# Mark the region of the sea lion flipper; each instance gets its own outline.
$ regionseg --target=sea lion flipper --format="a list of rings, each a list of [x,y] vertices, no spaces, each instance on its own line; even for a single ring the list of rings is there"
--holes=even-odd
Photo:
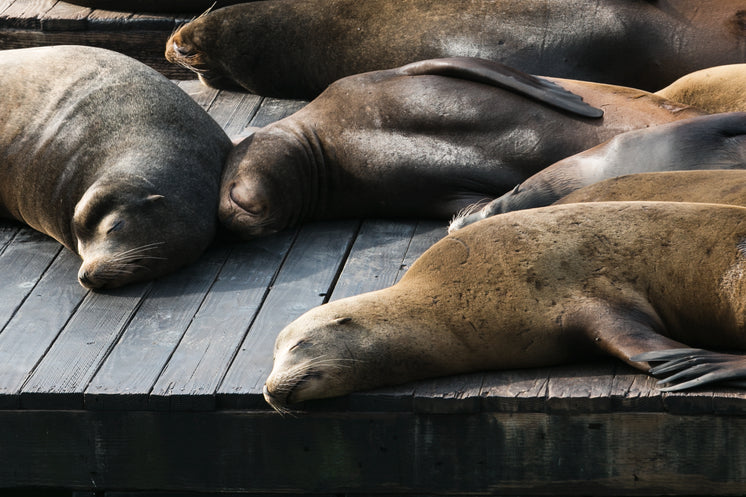
[[[650,373],[656,376],[664,375],[659,384],[671,383],[671,386],[660,388],[664,391],[677,391],[712,383],[746,379],[746,356],[716,352],[700,349],[670,349],[647,352],[633,356],[630,360],[649,362],[664,362],[650,369]],[[742,388],[746,386],[742,381],[727,382]]]
[[[586,117],[599,118],[603,116],[603,110],[594,107],[584,102],[580,96],[569,91],[554,82],[528,74],[500,63],[483,59],[466,57],[452,57],[419,61],[401,67],[397,70],[403,74],[415,76],[420,75],[438,75],[465,79],[512,90],[558,108]]]

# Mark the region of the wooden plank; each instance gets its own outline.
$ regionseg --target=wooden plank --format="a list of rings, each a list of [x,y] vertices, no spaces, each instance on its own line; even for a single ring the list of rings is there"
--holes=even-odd
[[[407,254],[400,268],[397,277],[397,281],[401,278],[414,261],[418,258],[429,248],[435,243],[447,235],[447,223],[442,221],[426,220],[422,220],[417,223],[417,227],[407,250]]]
[[[213,101],[217,98],[219,91],[213,88],[208,87],[202,84],[199,80],[193,79],[189,80],[178,81],[178,86],[183,90],[202,107],[206,110],[212,105]]]
[[[611,360],[601,362],[578,365],[559,366],[552,369],[547,388],[546,404],[549,411],[556,412],[584,413],[593,412],[606,412],[611,411],[611,402],[610,395],[615,367],[615,363]]]
[[[132,13],[120,11],[114,11],[99,9],[94,9],[88,16],[87,20],[89,29],[102,31],[117,30],[131,29],[129,24],[131,21]]]
[[[21,392],[21,405],[25,408],[48,409],[83,408],[83,392],[123,330],[134,314],[142,298],[147,294],[152,282],[135,284],[104,292],[89,292],[45,356],[28,379]]]
[[[512,370],[486,373],[484,377],[480,394],[481,398],[482,410],[488,412],[546,412],[546,404],[547,388],[552,368],[532,368],[523,370]]]
[[[269,287],[287,254],[295,235],[291,230],[273,236],[233,245],[230,255],[205,301],[176,348],[165,369],[153,386],[149,400],[149,407],[156,409],[212,409],[215,405],[215,392],[263,301]]]
[[[415,386],[413,408],[415,412],[444,414],[465,413],[474,413],[479,412],[481,405],[481,399],[480,394],[483,382],[484,373],[456,375],[418,382]]]
[[[610,394],[612,410],[617,412],[628,411],[659,412],[664,410],[661,392],[656,386],[656,379],[621,362],[617,363]]]
[[[152,67],[171,79],[194,79],[193,73],[177,65],[169,63],[163,55],[166,40],[171,31],[142,30],[136,31],[95,31],[89,30],[77,32],[68,31],[58,32],[44,32],[37,30],[2,29],[2,18],[0,14],[0,49],[9,49],[68,44],[95,46],[117,51],[135,58]]]
[[[40,26],[43,31],[82,31],[88,28],[87,18],[92,11],[92,9],[60,1],[55,4],[52,8],[43,14],[40,18]]]
[[[304,107],[309,102],[298,100],[289,100],[270,98],[264,98],[258,111],[250,123],[251,126],[262,127],[290,115]]]
[[[86,408],[129,409],[143,409],[148,407],[148,395],[193,319],[224,264],[229,252],[229,247],[222,245],[212,247],[192,265],[167,277],[157,280],[118,342],[106,359],[86,390],[84,399]]]
[[[41,25],[40,18],[47,12],[52,9],[58,0],[25,0],[23,1],[17,1],[7,7],[0,15],[0,29],[40,29]]]
[[[0,220],[0,255],[4,252],[6,248],[19,232],[22,228],[22,224],[11,221],[4,220]]]
[[[362,225],[340,276],[335,286],[330,300],[335,300],[388,287],[394,284],[414,233],[416,225],[414,221],[365,220]]]
[[[257,111],[263,98],[254,94],[235,92],[221,91],[208,109],[208,112],[232,139],[233,138],[241,135]]]
[[[50,487],[102,492],[110,490],[230,493],[234,492],[295,494],[486,495],[742,495],[746,484],[746,416],[683,416],[664,413],[600,413],[581,415],[536,413],[424,414],[402,413],[316,413],[312,416],[283,417],[267,411],[166,412],[154,411],[0,411],[0,446],[2,450],[0,487]]]
[[[359,226],[359,221],[330,221],[307,224],[303,226],[266,299],[218,390],[221,405],[238,407],[267,408],[262,396],[262,389],[264,381],[271,370],[275,338],[282,328],[312,307],[322,304],[326,299],[336,279]]]
[[[0,408],[15,408],[19,406],[19,393],[26,379],[51,345],[70,317],[86,295],[88,291],[78,284],[76,277],[80,262],[79,256],[67,250],[62,250],[7,325],[0,334]],[[4,318],[7,313],[0,313]]]
[[[30,229],[24,229],[19,231],[0,256],[0,272],[3,276],[3,283],[0,287],[0,331],[4,328],[19,307],[33,290],[39,280],[62,248],[60,244],[52,238]],[[77,279],[75,273],[71,278],[77,285]]]

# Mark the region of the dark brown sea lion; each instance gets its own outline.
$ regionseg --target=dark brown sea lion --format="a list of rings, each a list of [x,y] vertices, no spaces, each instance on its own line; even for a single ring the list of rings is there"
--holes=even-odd
[[[700,169],[746,169],[746,112],[735,112],[702,116],[618,135],[602,144],[562,160],[528,178],[511,191],[473,212],[467,211],[452,222],[449,231],[453,231],[484,218],[505,212],[549,205],[576,190],[605,179],[630,174],[644,172]]]
[[[167,42],[166,59],[197,72],[204,83],[220,88],[241,87],[261,95],[310,99],[344,76],[395,67],[419,60],[456,56],[469,56],[495,60],[533,74],[601,82],[657,90],[688,73],[710,66],[746,62],[746,11],[742,0],[709,1],[704,12],[701,0],[603,0],[453,0],[436,2],[431,0],[271,0],[232,6],[210,12],[179,29]]]
[[[217,224],[217,197],[221,170],[232,143],[210,116],[171,81],[136,60],[108,50],[76,46],[48,47],[0,51],[0,215],[11,217],[49,235],[83,258],[78,280],[87,288],[112,287],[159,276],[194,260],[212,240]]]
[[[424,378],[485,370],[536,367],[570,363],[606,353],[647,372],[649,365],[639,362],[640,355],[692,346],[746,350],[746,211],[743,207],[675,202],[611,202],[554,206],[496,216],[449,235],[425,252],[396,285],[382,290],[341,299],[310,310],[281,331],[276,341],[273,369],[265,384],[265,399],[280,411],[293,403]],[[715,373],[674,387],[682,388],[714,379],[746,378],[746,357],[697,351],[698,360]]]
[[[674,171],[643,173],[621,176],[598,182],[575,191],[557,201],[554,205],[585,202],[626,201],[660,201],[713,203],[746,206],[746,170],[694,170],[690,171]]]
[[[746,111],[746,64],[733,64],[705,69],[681,77],[670,85],[656,92],[656,94],[667,99],[694,106],[710,113],[717,113],[739,111]]]
[[[425,217],[446,219],[475,202],[498,197],[525,178],[560,159],[586,149],[622,132],[703,114],[698,111],[636,89],[568,80],[523,77],[495,62],[470,58],[451,58],[418,62],[396,69],[351,76],[334,83],[324,93],[301,110],[254,133],[235,148],[228,160],[222,182],[219,214],[223,225],[248,237],[273,233],[309,219],[373,216]],[[526,91],[559,105],[572,104],[578,113],[577,97],[559,99],[563,93],[546,86],[549,80],[582,97],[587,104],[605,111],[603,119],[584,117],[526,97]],[[502,87],[511,81],[526,83],[513,90]]]

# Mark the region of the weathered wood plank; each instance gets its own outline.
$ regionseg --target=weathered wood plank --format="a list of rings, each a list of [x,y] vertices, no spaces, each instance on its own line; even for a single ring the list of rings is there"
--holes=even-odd
[[[249,124],[256,127],[262,127],[288,116],[304,107],[309,102],[298,100],[284,100],[272,98],[264,98],[259,109],[254,117]]]
[[[23,1],[17,1],[8,6],[0,15],[0,29],[40,29],[41,25],[40,18],[56,4],[58,0],[27,0]]]
[[[97,31],[87,30],[79,32],[68,31],[58,32],[44,32],[37,30],[0,29],[0,49],[11,49],[66,44],[73,44],[94,46],[114,50],[135,58],[152,67],[171,79],[193,79],[193,73],[177,65],[168,63],[163,56],[165,43],[171,31],[141,30],[129,31]],[[2,22],[2,15],[0,15],[0,25]]]
[[[16,0],[0,0],[0,16],[11,6],[15,3]]]
[[[44,272],[63,247],[58,242],[47,236],[30,229],[21,229],[0,255],[0,274],[4,280],[0,288],[0,331],[7,324],[18,308],[32,291]],[[73,281],[78,282],[74,275]]]
[[[291,246],[295,233],[289,231],[272,236],[234,245],[230,254],[210,292],[175,350],[166,367],[153,386],[149,400],[149,407],[156,409],[212,409],[215,405],[215,392],[245,336],[263,301],[269,286],[275,277]]]
[[[272,359],[275,338],[283,327],[312,307],[322,304],[331,290],[359,227],[359,221],[332,221],[307,224],[303,226],[266,299],[218,390],[221,404],[228,406],[266,408],[262,395],[263,384],[272,367]]]
[[[463,413],[474,413],[479,412],[481,401],[480,393],[483,382],[483,373],[456,375],[418,382],[415,386],[413,402],[413,408],[415,412],[446,414]]]
[[[212,103],[208,109],[208,112],[225,131],[231,138],[241,135],[259,108],[262,101],[262,97],[253,94],[245,93],[221,91],[217,98]]]
[[[199,80],[193,79],[189,80],[178,81],[178,86],[183,90],[197,103],[206,110],[212,105],[213,101],[217,98],[219,91],[213,88],[208,87],[202,84]]]
[[[426,220],[420,220],[417,224],[411,243],[407,250],[407,254],[399,270],[397,281],[401,278],[407,270],[414,262],[418,258],[429,248],[435,243],[447,235],[447,223],[442,221]]]
[[[579,413],[596,412],[606,412],[611,410],[611,400],[610,395],[615,368],[615,364],[612,360],[603,362],[574,365],[569,365],[552,368],[547,388],[546,403],[548,411]]]
[[[45,356],[28,379],[21,392],[21,403],[24,408],[52,409],[83,408],[83,393],[102,362],[134,314],[139,304],[150,288],[152,282],[140,284],[135,284],[105,292],[89,292]]]
[[[19,223],[11,222],[7,222],[3,220],[0,223],[0,255],[2,254],[13,239],[21,231],[22,227]]]
[[[99,9],[95,9],[87,16],[87,25],[89,29],[94,30],[106,31],[111,30],[121,30],[130,29],[132,13]]]
[[[59,1],[39,18],[40,26],[43,31],[82,31],[88,29],[88,17],[92,9],[71,4],[63,1]]]
[[[627,365],[619,362],[616,367],[610,394],[612,410],[619,412],[632,410],[646,412],[663,411],[663,406],[661,393],[656,386],[656,378],[638,371]]]
[[[482,401],[482,410],[488,412],[546,412],[546,404],[547,388],[552,368],[532,368],[523,370],[512,370],[486,373],[484,377],[480,394]]]
[[[76,276],[80,263],[79,257],[68,250],[61,250],[47,271],[0,334],[0,408],[17,408],[20,402],[19,394],[25,381],[86,295],[88,291],[78,284]],[[2,317],[11,317],[2,311]]]
[[[148,407],[148,395],[193,319],[223,266],[230,250],[226,246],[213,246],[195,263],[181,271],[157,281],[120,338],[85,391],[85,407],[90,408],[144,409]]]
[[[459,495],[742,495],[746,484],[746,467],[742,464],[746,442],[746,416],[685,416],[660,413],[598,413],[581,416],[539,413],[420,414],[404,413],[315,413],[311,416],[283,417],[267,411],[227,411],[186,413],[135,411],[5,411],[0,411],[1,486],[47,486],[72,488],[82,491],[161,489],[174,492],[237,492]]]
[[[417,222],[410,221],[365,220],[362,225],[334,289],[330,300],[335,300],[388,287],[394,284],[409,247]]]

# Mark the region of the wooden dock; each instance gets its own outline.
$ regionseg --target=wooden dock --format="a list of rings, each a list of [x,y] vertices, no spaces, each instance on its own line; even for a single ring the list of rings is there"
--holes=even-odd
[[[392,285],[424,250],[444,235],[446,222],[374,219],[312,223],[272,237],[243,242],[221,236],[197,263],[160,280],[105,292],[88,292],[75,281],[79,259],[54,241],[18,224],[0,220],[0,494],[30,488],[28,496],[56,489],[64,495],[123,497],[270,494],[361,495],[746,495],[746,392],[724,388],[665,394],[656,389],[655,380],[613,360],[554,368],[461,375],[308,403],[296,414],[283,417],[266,406],[260,391],[271,368],[274,339],[284,325],[317,304]],[[193,80],[178,82],[233,137],[249,126],[263,126],[300,108],[304,103],[208,89]],[[22,24],[12,5],[48,5],[44,2],[0,1],[0,20]],[[22,32],[43,31],[37,27],[0,28],[0,44]],[[58,2],[50,2],[54,8],[27,20],[49,26]],[[48,29],[39,39],[56,42]],[[84,24],[96,17],[89,11]]]

